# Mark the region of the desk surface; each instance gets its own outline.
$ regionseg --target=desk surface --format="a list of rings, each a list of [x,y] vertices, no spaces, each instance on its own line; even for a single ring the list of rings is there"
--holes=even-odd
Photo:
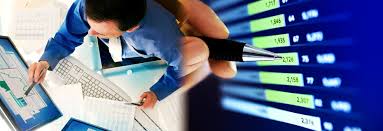
[[[167,67],[164,62],[160,61],[156,61],[124,66],[122,70],[123,74],[108,74],[110,71],[110,69],[105,70],[101,70],[99,64],[101,64],[99,57],[97,57],[98,53],[98,45],[88,37],[84,40],[84,44],[76,48],[73,57],[80,59],[82,63],[95,71],[101,71],[106,78],[113,82],[126,92],[132,99],[134,101],[138,101],[141,94],[146,91],[149,91],[150,87],[156,83],[164,73]],[[182,91],[176,91],[179,93],[174,93],[170,96],[164,100],[158,102],[154,109],[136,110],[135,118],[134,129],[141,130],[147,130],[151,131],[162,130],[181,130],[185,119],[183,107],[185,102],[183,102],[184,95]],[[129,69],[130,71],[129,75],[126,73]],[[169,116],[168,114],[174,114],[173,116]]]
[[[133,101],[138,101],[142,92],[149,91],[149,89],[163,74],[166,68],[161,62],[151,62],[126,66],[122,67],[122,73],[117,73],[117,75],[109,75],[107,71],[112,72],[109,70],[115,70],[116,68],[112,69],[102,70],[101,61],[99,55],[98,46],[96,38],[88,36],[84,38],[84,44],[78,46],[72,56],[80,60],[83,64],[96,72],[100,72],[106,76],[109,80],[113,82],[127,93],[131,97]],[[141,125],[138,129],[151,130],[162,130],[159,124],[159,120],[158,116],[157,109],[150,109],[146,110],[137,110],[135,116],[135,125]],[[125,72],[129,70],[132,72],[129,76]]]

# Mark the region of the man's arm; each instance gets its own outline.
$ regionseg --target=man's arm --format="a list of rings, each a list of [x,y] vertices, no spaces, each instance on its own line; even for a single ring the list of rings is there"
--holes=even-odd
[[[145,92],[140,96],[142,101],[143,99],[144,101],[143,105],[139,107],[143,109],[146,108],[152,108],[156,104],[157,100],[162,100],[171,94],[175,91],[181,86],[182,82],[182,69],[181,65],[182,61],[182,57],[178,47],[171,47],[161,53],[157,52],[158,53],[156,56],[168,62],[168,66],[164,75],[151,87],[149,92]]]
[[[65,19],[59,30],[55,35],[54,37],[49,40],[46,46],[44,53],[40,59],[40,61],[47,61],[49,64],[51,69],[53,69],[57,64],[60,60],[69,55],[75,50],[75,48],[83,43],[83,39],[87,34],[88,29],[89,31],[89,26],[86,20],[84,13],[84,1],[82,0],[76,0],[72,5],[69,10]]]
[[[178,47],[173,47],[175,48],[169,48],[169,50],[165,52],[168,52],[166,53],[157,55],[160,57],[160,58],[168,62],[168,66],[165,73],[156,84],[153,85],[150,89],[150,90],[154,92],[159,100],[161,100],[165,98],[178,89],[181,85],[182,79],[181,74],[182,76],[182,69],[181,65],[182,61],[181,53]]]
[[[150,88],[151,91],[155,93],[159,101],[165,98],[175,91],[179,88],[182,81],[182,77],[181,79],[179,76],[182,72],[174,70],[174,67],[170,66],[169,66],[166,71],[164,75],[160,78],[160,80]]]
[[[47,44],[44,52],[39,62],[34,63],[29,67],[28,72],[28,76],[29,82],[33,82],[41,83],[44,79],[47,71],[42,71],[48,69],[53,70],[56,66],[60,60],[69,55],[73,52],[75,48],[83,42],[83,37],[86,37],[89,26],[85,20],[84,13],[84,2],[81,0],[76,0],[70,8],[64,21],[58,32],[56,33],[54,37],[49,40]],[[41,72],[46,72],[42,74]]]

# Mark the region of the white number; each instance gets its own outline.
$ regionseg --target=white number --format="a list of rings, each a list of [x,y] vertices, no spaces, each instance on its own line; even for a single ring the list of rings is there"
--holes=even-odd
[[[306,81],[308,85],[309,83],[311,86],[314,82],[314,78],[312,77],[306,77]]]
[[[291,22],[295,21],[295,16],[293,15],[289,15],[288,17],[288,21]]]
[[[299,42],[299,35],[295,35],[294,37],[293,35],[293,42],[295,43]]]
[[[322,41],[323,39],[323,32],[319,31],[318,32],[314,32],[306,34],[306,38],[308,42]]]
[[[319,15],[318,10],[314,9],[313,9],[306,11],[302,12],[302,18],[303,20],[307,20],[313,18],[317,18]]]
[[[304,55],[300,57],[302,57],[302,62],[307,63],[309,63],[309,59],[308,55]]]
[[[323,54],[317,54],[316,58],[318,63],[321,64],[331,64],[335,63],[336,59],[335,54],[331,53],[327,53]]]

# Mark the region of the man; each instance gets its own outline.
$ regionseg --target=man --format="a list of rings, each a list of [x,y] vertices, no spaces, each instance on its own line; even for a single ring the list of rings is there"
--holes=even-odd
[[[43,54],[38,63],[32,64],[29,70],[29,78],[36,82],[42,82],[45,76],[39,77],[39,72],[43,69],[49,67],[53,69],[61,59],[71,54],[75,48],[83,43],[83,38],[88,34],[107,40],[118,38],[126,44],[122,46],[123,51],[119,53],[123,60],[129,61],[130,58],[143,57],[157,57],[166,61],[169,66],[164,74],[157,83],[150,88],[151,91],[143,93],[142,98],[146,98],[144,102],[145,107],[153,107],[157,100],[161,100],[173,92],[180,87],[182,70],[181,69],[182,59],[179,41],[182,35],[175,20],[174,16],[160,5],[152,0],[76,0],[70,8],[62,26],[52,39],[49,40]],[[111,44],[106,41],[106,45]]]
[[[157,100],[161,100],[176,90],[180,85],[181,76],[188,78],[185,83],[189,80],[197,82],[197,80],[202,78],[198,72],[199,68],[203,70],[207,62],[208,51],[206,46],[202,41],[195,37],[184,37],[182,42],[186,44],[183,47],[188,62],[184,62],[183,67],[189,71],[181,75],[181,62],[182,58],[178,46],[179,39],[181,35],[174,18],[171,14],[155,2],[151,0],[85,0],[77,0],[71,7],[63,24],[60,29],[56,34],[48,43],[44,53],[39,62],[31,65],[29,71],[29,80],[41,83],[44,80],[45,74],[40,75],[41,70],[48,68],[53,69],[60,60],[73,52],[76,46],[79,46],[83,41],[83,37],[88,34],[96,36],[100,38],[112,38],[120,37],[122,41],[125,41],[122,57],[126,59],[139,56],[153,56],[167,61],[169,65],[166,72],[156,84],[151,89],[151,91],[143,93],[140,98],[146,98],[142,108],[153,107]],[[219,38],[227,38],[227,34],[227,30],[223,30],[226,34],[214,33],[214,29],[222,32],[222,26],[226,29],[221,22],[217,24],[207,18],[207,24],[213,25],[211,30],[206,31],[200,27],[207,27],[198,23],[204,15],[198,16],[190,8],[195,4],[197,8],[202,7],[200,11],[209,11],[205,14],[215,19],[215,14],[205,5],[201,2],[193,3],[193,1],[183,1],[182,3],[186,5],[185,12],[190,13],[190,19],[187,20],[187,24],[194,27],[204,35]],[[209,61],[214,73],[223,77],[227,76],[231,77],[235,72],[234,68],[230,67],[230,63],[222,61],[215,62]],[[199,54],[194,53],[199,52]]]

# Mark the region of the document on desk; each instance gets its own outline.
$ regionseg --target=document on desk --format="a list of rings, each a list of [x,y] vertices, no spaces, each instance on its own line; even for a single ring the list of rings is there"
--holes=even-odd
[[[82,91],[81,84],[73,84],[69,85],[51,85],[50,87],[46,88],[50,96],[60,110],[62,112],[63,116],[49,124],[43,127],[38,129],[38,131],[46,131],[57,130],[61,130],[68,121],[70,118],[74,118],[82,120],[83,116],[83,107],[84,103]]]
[[[82,91],[81,84],[74,84],[70,85],[66,85],[52,89],[53,90],[54,90],[51,95],[52,98],[63,114],[64,116],[66,115],[80,119],[82,116],[82,109],[83,111],[82,105],[84,104],[83,100],[83,96]]]
[[[32,8],[22,8],[12,11],[12,15],[7,20],[9,23],[7,30],[6,29],[7,36],[10,36],[22,52],[29,53],[35,52],[42,53],[41,50],[43,50],[48,39],[54,36],[54,35],[59,29],[63,19],[64,19],[60,13],[62,9],[59,7],[52,7],[47,5],[47,6]]]
[[[134,119],[134,115],[136,108],[136,107],[131,105],[127,105],[123,102],[115,101],[104,99],[89,97],[85,97],[84,100],[84,108],[87,112],[84,112],[84,120],[95,125],[111,130],[116,131],[131,131],[133,128]]]

